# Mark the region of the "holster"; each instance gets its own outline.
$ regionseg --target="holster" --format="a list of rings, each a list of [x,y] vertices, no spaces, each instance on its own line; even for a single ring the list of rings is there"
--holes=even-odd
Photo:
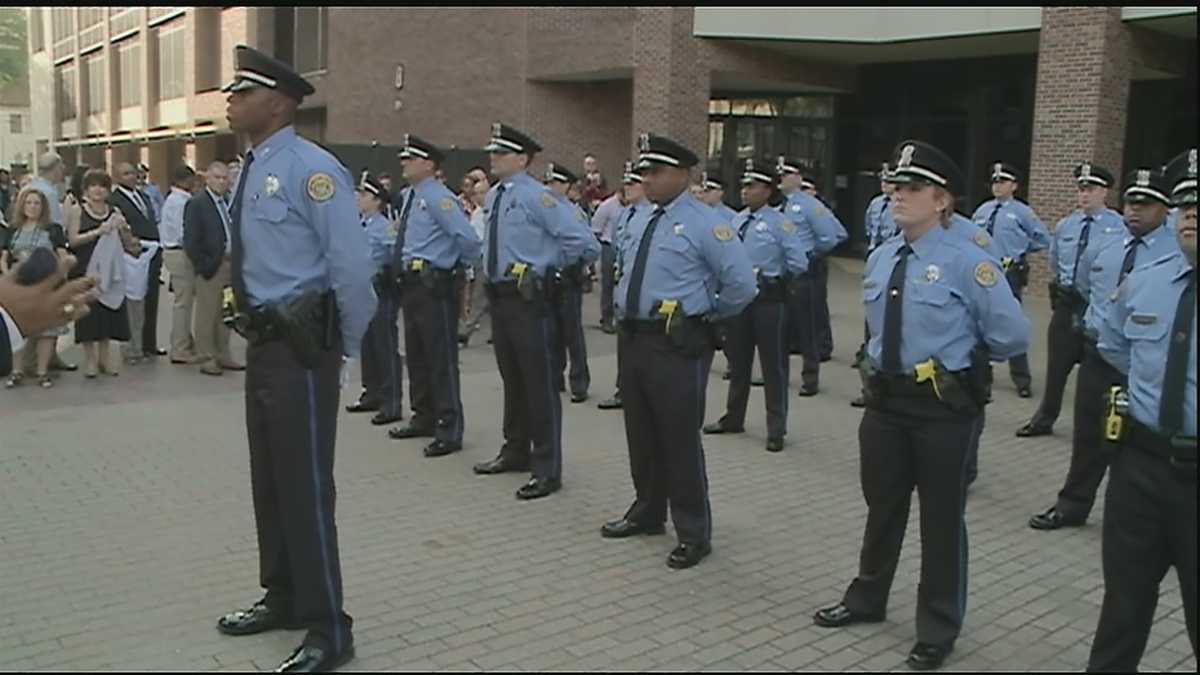
[[[786,277],[765,277],[759,274],[758,279],[758,287],[759,291],[756,300],[763,302],[779,303],[786,302],[788,294],[789,284],[789,279]]]
[[[934,376],[940,400],[952,411],[968,416],[975,416],[981,412],[986,402],[986,398],[980,399],[972,389],[972,374],[974,368],[958,373],[949,372],[940,361],[935,360],[935,367]]]
[[[235,312],[232,317],[226,315],[224,321],[253,345],[259,345],[278,340],[284,340],[292,350],[294,356],[301,365],[310,370],[318,367],[322,355],[334,348],[337,342],[340,325],[335,296],[332,291],[310,291],[290,301],[270,304],[247,312]]]
[[[886,393],[883,381],[880,372],[874,368],[867,356],[867,349],[861,349],[857,356],[857,369],[860,376],[864,403],[870,407],[877,407],[881,404]]]
[[[990,358],[990,352],[985,345],[978,345],[972,352],[970,358],[971,366],[966,370],[958,374],[963,378],[963,386],[981,411],[991,399],[991,392],[993,381],[993,373]]]
[[[390,264],[385,264],[379,273],[374,276],[372,280],[376,292],[379,297],[397,299],[400,294],[400,288],[395,274]]]

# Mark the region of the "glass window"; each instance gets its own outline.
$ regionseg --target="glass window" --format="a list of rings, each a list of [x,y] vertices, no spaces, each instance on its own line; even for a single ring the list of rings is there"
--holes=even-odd
[[[831,96],[820,95],[818,96],[800,96],[788,98],[784,101],[783,114],[790,117],[809,117],[826,118],[833,117],[833,100]]]
[[[729,100],[721,99],[714,99],[710,101],[709,115],[729,115],[731,109]]]
[[[294,63],[297,71],[305,73],[323,70],[327,67],[327,7],[295,7],[295,54]]]
[[[56,7],[52,9],[52,35],[53,41],[57,43],[62,40],[70,38],[74,33],[74,12],[73,8],[65,7]]]
[[[88,58],[85,62],[85,73],[88,93],[87,104],[87,114],[95,114],[103,112],[106,108],[105,103],[106,93],[105,62],[102,54]]]
[[[128,8],[126,9],[114,9],[110,17],[110,32],[114,36],[139,28],[141,8]]]
[[[707,158],[718,163],[722,155],[722,149],[724,142],[724,122],[710,122],[709,125]]]
[[[737,152],[736,159],[741,160],[754,157],[755,147],[755,137],[753,125],[745,121],[739,121],[737,124]]]
[[[142,102],[143,71],[142,66],[141,42],[134,41],[125,43],[118,47],[119,71],[118,85],[119,93],[119,106],[124,107],[139,106]]]
[[[75,88],[76,82],[76,68],[73,63],[59,67],[56,78],[57,84],[57,101],[60,120],[71,120],[77,117]]]
[[[166,29],[160,29],[158,42],[159,62],[159,100],[167,100],[180,97],[185,95],[184,33],[182,24],[178,24]]]

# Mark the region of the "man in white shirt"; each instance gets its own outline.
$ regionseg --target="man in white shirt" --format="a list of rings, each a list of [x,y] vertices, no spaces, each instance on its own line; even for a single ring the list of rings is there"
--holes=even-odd
[[[619,217],[626,205],[623,190],[619,190],[599,204],[591,220],[592,229],[602,246],[600,262],[601,272],[601,315],[600,328],[607,333],[615,333],[613,318],[613,292],[615,285],[614,269],[615,259],[615,252],[612,245],[612,237]]]
[[[49,202],[50,214],[50,221],[66,228],[63,218],[60,189],[65,177],[65,166],[60,156],[54,152],[47,152],[39,157],[38,166],[38,175],[32,180],[30,185],[44,194]]]
[[[163,203],[159,231],[161,245],[164,251],[164,263],[170,275],[170,286],[174,297],[169,352],[172,364],[189,364],[197,362],[192,331],[192,325],[195,290],[195,271],[183,247],[184,233],[184,209],[189,199],[196,179],[194,171],[185,164],[175,169],[171,191]]]

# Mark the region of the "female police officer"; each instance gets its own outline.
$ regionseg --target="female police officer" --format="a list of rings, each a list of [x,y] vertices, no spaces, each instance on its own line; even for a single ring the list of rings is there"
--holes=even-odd
[[[971,352],[982,342],[996,359],[1006,359],[1028,348],[1030,326],[997,265],[983,250],[947,232],[961,178],[959,168],[937,148],[913,140],[900,144],[891,181],[897,184],[892,215],[904,234],[883,244],[871,256],[866,267],[863,296],[869,328],[867,358],[860,368],[865,380],[867,408],[860,426],[861,481],[868,512],[859,572],[840,604],[818,611],[813,619],[818,626],[833,627],[884,620],[890,587],[898,564],[914,486],[920,495],[922,564],[917,607],[917,643],[907,658],[912,669],[937,669],[952,648],[962,624],[966,601],[967,547],[964,513],[968,448],[986,395],[978,373],[971,373]]]

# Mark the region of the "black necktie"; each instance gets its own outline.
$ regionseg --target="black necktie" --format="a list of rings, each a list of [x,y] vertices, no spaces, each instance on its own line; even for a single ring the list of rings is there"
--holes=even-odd
[[[410,188],[403,207],[402,207],[397,228],[397,237],[393,249],[393,255],[396,271],[399,271],[402,261],[403,250],[406,238],[407,228],[407,222],[413,202],[415,201],[415,189]]]
[[[1138,245],[1142,243],[1142,238],[1133,238],[1128,246],[1128,249],[1123,261],[1118,281],[1119,286],[1134,267]]]
[[[246,303],[246,290],[243,273],[244,253],[242,244],[241,219],[244,191],[247,180],[254,157],[253,152],[247,152],[243,166],[240,173],[239,180],[230,211],[231,256],[232,260],[231,279],[234,292],[236,305],[239,311],[245,311],[249,309]]]
[[[882,362],[882,369],[885,373],[895,375],[902,374],[900,350],[902,327],[902,310],[907,260],[913,250],[906,244],[899,249],[897,255],[899,259],[896,263],[888,282],[883,331]]]
[[[994,236],[994,231],[996,219],[999,211],[1002,205],[998,202],[994,207],[989,217],[986,228],[989,236]]]
[[[497,188],[497,192],[489,218],[488,234],[487,273],[490,280],[494,282],[498,279],[497,269],[498,265],[498,225],[502,204],[502,198],[507,187],[502,182]]]
[[[738,231],[739,238],[744,241],[748,228],[753,218],[752,214],[746,216],[746,220],[741,226]]]
[[[643,280],[645,275],[645,269],[651,246],[651,242],[656,228],[665,211],[662,207],[657,207],[640,240],[631,276],[626,299],[626,318],[641,319],[640,298]]]
[[[1080,259],[1085,252],[1089,241],[1090,229],[1094,219],[1090,215],[1085,217],[1080,235],[1079,242],[1076,253],[1072,275],[1072,286],[1075,286],[1077,277]]]
[[[1188,362],[1194,330],[1196,307],[1196,275],[1194,269],[1187,272],[1188,281],[1178,303],[1171,333],[1160,407],[1159,422],[1160,431],[1165,435],[1173,435],[1182,428],[1185,391],[1188,371]]]

